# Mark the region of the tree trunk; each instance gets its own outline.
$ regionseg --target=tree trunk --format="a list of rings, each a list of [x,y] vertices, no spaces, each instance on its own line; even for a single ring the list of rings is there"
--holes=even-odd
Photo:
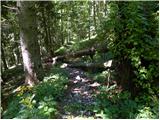
[[[97,30],[96,19],[96,4],[94,0],[93,3],[93,9],[94,9],[93,13],[93,17],[94,21],[95,31]]]
[[[20,46],[18,42],[19,41],[15,41],[19,39],[19,34],[15,32],[14,33],[14,42],[15,40],[14,46],[13,53],[15,61],[15,65],[18,65],[20,62],[20,51],[19,46]],[[15,30],[16,32],[16,29]]]
[[[104,0],[104,9],[105,17],[107,14],[107,10],[108,12],[107,7],[107,1]]]
[[[100,47],[102,48],[96,47],[98,48],[93,47],[88,49],[78,51],[76,52],[71,53],[63,55],[57,56],[56,56],[53,58],[48,59],[43,61],[44,62],[53,62],[54,64],[58,61],[65,61],[67,58],[67,60],[71,58],[76,58],[88,55],[91,56],[93,56],[96,52],[105,53],[109,51],[108,48],[106,48]]]
[[[99,70],[103,70],[101,71],[108,69],[115,69],[115,66],[112,65],[112,61],[114,60],[107,60],[109,61],[98,63],[80,63],[76,62],[78,63],[70,62],[69,63],[67,66],[69,67],[78,68],[85,70],[92,70],[90,71],[94,70],[93,71]]]
[[[15,60],[15,64],[18,65],[18,56],[16,50],[13,50],[13,52]]]
[[[31,86],[32,86],[38,82],[39,81],[37,77],[41,74],[42,68],[41,60],[40,55],[40,49],[39,44],[37,38],[37,34],[36,19],[36,15],[34,7],[34,2],[28,1],[23,1],[23,2],[18,1],[17,4],[19,8],[19,12],[18,17],[19,17],[20,33],[20,39],[22,55],[24,68],[25,74],[25,83]]]
[[[43,8],[42,15],[42,20],[45,33],[45,35],[44,39],[45,37],[44,41],[47,52],[49,52],[48,44],[49,38],[48,37],[48,33],[46,21],[45,14],[45,10],[44,9],[46,8]]]
[[[68,44],[70,40],[70,17],[68,15],[67,25],[68,35],[66,44]]]
[[[8,68],[7,63],[5,58],[5,54],[3,49],[3,45],[1,48],[1,55],[4,67],[4,70],[7,70]]]
[[[51,35],[51,31],[50,28],[51,30],[50,25],[51,25],[50,22],[50,12],[51,11],[47,10],[47,16],[48,22],[47,26],[48,30],[48,38],[49,42],[48,40],[49,45],[48,43],[50,56],[53,56],[54,55],[52,43]],[[56,19],[56,18],[55,17],[55,19]]]
[[[88,36],[90,41],[91,34],[90,31],[91,22],[90,19],[90,11],[91,13],[90,6],[91,6],[90,3],[89,1],[89,4],[88,12],[89,16],[89,29],[88,27],[89,31],[88,29],[89,33]]]
[[[116,56],[120,59],[116,59],[120,62],[116,65],[118,66],[117,69],[117,78],[118,82],[117,80],[118,85],[119,85],[125,90],[127,90],[131,92],[133,96],[133,92],[134,93],[136,87],[135,86],[132,77],[133,79],[134,74],[132,70],[131,62],[130,59],[126,58],[125,57],[124,53],[122,49],[118,49],[121,54],[122,55]],[[119,22],[119,24],[123,25],[123,29],[119,30],[117,29],[119,29],[116,25],[115,30],[115,31],[117,38],[115,42],[115,44],[118,44],[120,40],[121,41],[122,41],[124,37],[123,38],[123,33],[125,33],[126,25],[127,24],[123,24],[123,20],[127,19],[126,18],[123,12],[122,11],[122,10],[127,3],[121,2],[117,2],[118,8],[119,8],[118,15],[119,16],[121,16],[117,18]]]
[[[64,38],[63,35],[64,37],[63,32],[63,16],[62,15],[63,13],[61,8],[61,45],[65,44],[64,43]]]

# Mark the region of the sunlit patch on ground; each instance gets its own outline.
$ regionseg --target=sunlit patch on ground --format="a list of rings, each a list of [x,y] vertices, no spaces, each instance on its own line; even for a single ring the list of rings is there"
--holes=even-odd
[[[83,118],[85,118],[92,117],[94,113],[91,112],[93,111],[84,109],[95,104],[94,95],[93,97],[94,92],[92,88],[93,81],[84,74],[81,70],[72,68],[66,68],[66,70],[70,73],[70,77],[69,81],[75,85],[71,87],[68,93],[63,101],[63,102],[65,105],[65,110],[63,116],[62,114],[62,118],[76,118],[78,115],[78,117],[83,116]]]

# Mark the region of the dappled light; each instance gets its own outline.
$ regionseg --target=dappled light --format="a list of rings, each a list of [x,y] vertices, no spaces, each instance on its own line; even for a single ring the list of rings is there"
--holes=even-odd
[[[64,63],[59,67],[62,68],[66,68],[68,66],[66,65],[68,64]]]
[[[110,60],[104,63],[105,68],[106,67],[111,67],[112,64],[112,60]]]
[[[94,0],[90,1],[68,1],[1,1],[1,81],[1,118],[4,119],[159,119],[159,52],[159,34],[158,30],[159,12],[158,1],[136,1],[132,2],[122,1],[98,1]]]

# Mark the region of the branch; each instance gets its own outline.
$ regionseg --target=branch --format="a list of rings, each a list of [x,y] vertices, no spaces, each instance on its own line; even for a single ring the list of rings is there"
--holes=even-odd
[[[2,5],[3,7],[13,10],[17,10],[19,9],[15,7],[11,7],[3,5]]]

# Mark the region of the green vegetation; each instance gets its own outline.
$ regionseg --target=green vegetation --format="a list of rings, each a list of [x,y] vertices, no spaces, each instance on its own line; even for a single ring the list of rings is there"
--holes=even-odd
[[[92,118],[115,119],[159,119],[159,39],[158,25],[159,17],[158,1],[104,1],[93,1],[1,1],[1,39],[1,74],[2,78],[1,83],[2,87],[1,102],[1,116],[5,119],[12,118],[16,119],[20,118],[31,119],[79,118]]]
[[[127,91],[121,91],[121,89],[115,84],[113,84],[109,87],[107,87],[106,82],[106,76],[108,76],[107,72],[106,71],[102,71],[104,72],[93,74],[86,74],[93,78],[94,81],[99,83],[101,84],[98,88],[99,94],[95,94],[96,99],[96,103],[95,106],[92,106],[92,110],[95,112],[95,116],[98,118],[109,119],[116,119],[120,118],[125,119],[139,119],[144,118],[157,119],[159,116],[159,111],[158,107],[157,107],[159,103],[157,98],[152,96],[151,98],[151,96],[147,98],[146,95],[139,97],[133,98],[131,97],[131,93]]]
[[[142,102],[141,103],[139,99],[136,100],[132,99],[131,100],[130,93],[126,91],[119,93],[112,93],[112,91],[117,91],[113,88],[109,89],[106,88],[104,92],[104,86],[101,86],[100,93],[97,97],[97,103],[95,107],[96,116],[98,116],[105,119],[121,118],[126,119],[126,118],[131,119],[135,119],[146,118],[155,119],[159,117],[159,115],[157,114],[159,110],[158,109],[156,106],[158,105],[158,101],[155,101],[155,103],[151,105],[145,105],[147,104],[143,102],[147,100],[142,100]]]
[[[7,110],[4,111],[2,117],[6,119],[9,118],[21,118],[29,119],[52,118],[56,116],[58,114],[57,101],[61,101],[59,100],[63,99],[64,93],[67,88],[68,78],[67,73],[63,70],[56,68],[52,68],[54,69],[51,69],[46,77],[44,77],[44,80],[36,86],[32,87],[26,86],[20,86],[17,91],[8,102],[9,104]]]

